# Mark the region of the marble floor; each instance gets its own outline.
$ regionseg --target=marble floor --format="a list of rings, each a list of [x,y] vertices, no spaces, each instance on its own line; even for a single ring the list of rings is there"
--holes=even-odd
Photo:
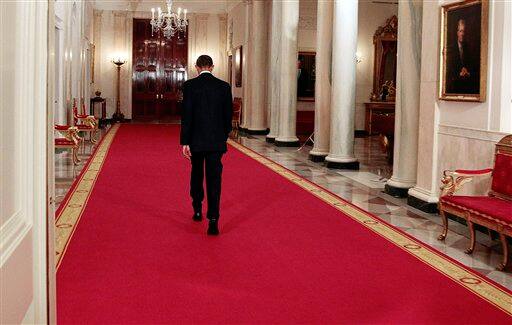
[[[73,164],[70,150],[57,150],[54,158],[55,166],[55,196],[56,208],[60,205],[72,185],[74,181],[79,175],[97,146],[88,141],[85,141],[79,151],[79,158],[81,161],[76,165]],[[100,130],[100,140],[111,126],[107,125],[106,127]]]
[[[392,170],[380,148],[377,137],[355,138],[355,153],[361,164],[359,171],[351,171],[335,170],[326,168],[323,163],[314,163],[308,159],[308,153],[311,147],[307,146],[300,150],[293,148],[277,147],[266,142],[264,136],[250,136],[238,135],[235,140],[270,159],[294,171],[309,180],[335,193],[344,199],[375,215],[469,267],[512,290],[512,275],[509,265],[508,272],[500,272],[495,269],[501,259],[501,249],[499,241],[490,239],[488,235],[477,231],[477,244],[474,252],[471,256],[463,253],[469,244],[467,226],[451,221],[446,242],[440,242],[436,239],[441,231],[441,221],[438,215],[425,213],[407,205],[405,200],[392,197],[383,192],[385,182],[391,176]],[[72,162],[70,155],[67,151],[55,154],[56,193],[57,206],[61,203],[65,195],[93,152],[95,145],[86,142],[80,153],[81,162],[75,167]],[[103,136],[106,132],[107,127],[101,131]]]

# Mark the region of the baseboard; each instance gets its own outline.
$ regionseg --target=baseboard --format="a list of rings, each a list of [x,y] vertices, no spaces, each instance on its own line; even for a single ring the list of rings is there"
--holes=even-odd
[[[245,129],[245,133],[252,135],[266,135],[268,134],[270,130],[268,128],[264,130],[255,130]]]
[[[102,126],[110,124],[111,126],[114,123],[112,118],[108,118],[103,120],[104,122],[99,124],[103,125]],[[131,123],[132,121],[132,119],[125,118],[122,122],[123,123]]]
[[[358,170],[359,170],[360,166],[359,161],[349,162],[337,162],[327,161],[326,166],[327,168],[338,169]]]
[[[326,156],[322,155],[315,155],[309,154],[309,159],[314,162],[324,162]]]
[[[274,137],[270,138],[271,137],[266,137],[266,142],[269,143],[275,143],[275,138]]]
[[[288,142],[280,141],[276,139],[274,143],[276,146],[281,147],[298,147],[300,146],[300,142],[298,141],[294,141]]]
[[[407,198],[408,196],[408,192],[409,188],[403,188],[392,186],[388,184],[385,184],[385,193],[397,198]]]

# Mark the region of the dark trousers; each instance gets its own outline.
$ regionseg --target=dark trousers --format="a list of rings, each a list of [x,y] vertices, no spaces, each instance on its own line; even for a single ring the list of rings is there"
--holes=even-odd
[[[190,188],[190,193],[193,203],[194,212],[201,212],[202,202],[204,198],[203,179],[206,172],[206,178],[207,200],[208,204],[207,217],[209,219],[219,219],[219,212],[221,189],[221,178],[223,166],[221,160],[223,152],[211,151],[213,152],[192,152],[191,160],[192,166]]]

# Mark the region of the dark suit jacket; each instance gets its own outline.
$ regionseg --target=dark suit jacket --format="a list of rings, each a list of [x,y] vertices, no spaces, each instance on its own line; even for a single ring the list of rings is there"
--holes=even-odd
[[[472,50],[465,41],[462,45],[463,51],[463,56],[460,54],[457,41],[455,43],[448,47],[447,55],[446,70],[447,78],[446,89],[448,93],[474,94],[479,92],[479,74],[478,65],[472,52]],[[466,68],[471,76],[463,78],[459,75],[462,68]]]
[[[202,73],[197,77],[186,81],[183,86],[183,104],[181,126],[181,137],[180,141],[181,145],[189,145],[192,151],[220,151],[225,152],[227,148],[226,142],[231,130],[232,116],[232,101],[231,86],[227,83],[215,77],[209,73]]]

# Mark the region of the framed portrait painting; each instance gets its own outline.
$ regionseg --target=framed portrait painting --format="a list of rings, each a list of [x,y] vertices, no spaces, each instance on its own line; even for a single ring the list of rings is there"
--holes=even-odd
[[[315,97],[315,88],[316,70],[315,66],[316,52],[307,52],[301,51],[298,53],[297,72],[297,95],[299,101],[314,101]]]
[[[234,61],[235,67],[234,72],[235,76],[235,86],[238,87],[242,87],[242,68],[243,64],[242,60],[243,60],[242,46],[240,46],[235,49],[235,56]]]
[[[441,30],[441,60],[439,97],[443,100],[484,102],[486,97],[487,55],[488,23],[488,0],[467,0],[460,2],[452,3],[442,7]]]

